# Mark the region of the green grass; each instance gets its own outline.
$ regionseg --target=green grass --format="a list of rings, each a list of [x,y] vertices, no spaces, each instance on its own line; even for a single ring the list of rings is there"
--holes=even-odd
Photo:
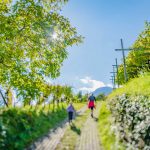
[[[119,147],[118,150],[124,150],[123,145],[122,146],[120,142],[118,145],[116,145],[116,137],[111,131],[111,113],[107,107],[106,102],[107,101],[103,101],[102,103],[101,101],[101,104],[99,116],[98,126],[99,130],[99,135],[102,146],[104,150],[115,150],[116,148],[116,146]]]
[[[148,96],[150,97],[150,74],[146,74],[148,75],[144,75],[138,78],[133,79],[126,84],[121,88],[119,88],[113,91],[108,97],[108,99],[110,99],[118,95],[121,95],[125,93],[130,95],[135,96],[139,95]]]
[[[75,108],[75,110],[79,110],[80,109],[87,104],[84,102],[81,103],[73,103],[73,105]]]
[[[16,108],[18,107],[12,108],[6,108],[1,110],[0,115],[0,149],[14,150],[13,149],[19,150],[23,149],[28,146],[34,141],[45,134],[51,129],[55,127],[67,117],[67,114],[66,109],[67,105],[65,104],[60,104],[59,107],[55,106],[55,111],[53,111],[53,107],[52,105],[43,107],[42,106],[34,107],[28,107]],[[77,110],[82,107],[86,104],[80,103],[75,103],[74,105]]]
[[[74,122],[74,126],[72,127],[68,126],[63,137],[57,147],[56,150],[60,150],[65,149],[63,150],[67,149],[70,150],[74,150],[76,145],[77,140],[79,137],[81,133],[81,130],[86,120],[89,113],[89,111],[86,111],[86,112],[81,115],[80,115],[76,118]]]
[[[119,149],[123,150],[124,149],[125,149],[122,143],[120,142],[119,141],[116,145],[117,140],[118,141],[116,137],[111,131],[111,113],[107,107],[107,105],[108,101],[116,97],[117,96],[121,95],[126,93],[127,94],[134,97],[134,96],[141,95],[146,96],[150,98],[150,74],[146,74],[140,77],[136,78],[133,79],[126,84],[122,87],[115,90],[108,96],[106,101],[101,102],[101,105],[99,117],[99,128],[100,138],[102,145],[104,149],[105,150],[112,150],[116,149],[115,147],[119,145]]]
[[[61,108],[57,108],[55,112],[45,112],[41,110],[40,112],[32,109],[31,109],[11,108],[10,109],[4,110],[0,117],[1,135],[0,145],[0,149],[4,149],[11,150],[15,149],[18,150],[23,149],[28,146],[35,140],[39,137],[43,135],[49,131],[49,129],[53,128],[60,122],[66,118],[67,114],[65,109]],[[5,135],[1,134],[5,132]]]

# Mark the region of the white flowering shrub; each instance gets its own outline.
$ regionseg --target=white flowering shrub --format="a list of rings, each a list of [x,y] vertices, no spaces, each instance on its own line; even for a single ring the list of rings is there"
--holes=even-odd
[[[115,126],[117,130],[114,130],[115,134],[118,135],[119,133],[119,138],[124,141],[128,149],[133,150],[131,149],[137,150],[141,149],[144,150],[150,150],[150,100],[146,97],[142,96],[138,96],[134,97],[130,96],[124,94],[124,95],[116,97],[116,98],[111,100],[110,103],[109,107],[112,113],[113,118],[113,122],[112,129]]]

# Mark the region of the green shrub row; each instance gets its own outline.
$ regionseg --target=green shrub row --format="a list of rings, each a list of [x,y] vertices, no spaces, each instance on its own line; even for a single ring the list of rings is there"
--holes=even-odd
[[[11,108],[1,111],[0,118],[0,149],[3,150],[21,150],[28,146],[39,137],[46,133],[47,132],[57,124],[66,118],[66,110],[62,107],[58,107],[54,112],[40,110],[31,109],[15,108]]]

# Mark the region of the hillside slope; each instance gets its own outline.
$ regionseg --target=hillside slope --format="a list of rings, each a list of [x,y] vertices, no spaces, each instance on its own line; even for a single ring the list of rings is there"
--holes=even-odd
[[[150,134],[150,121],[149,123],[150,117],[150,75],[149,73],[147,74],[142,76],[138,78],[133,79],[121,88],[115,90],[108,96],[106,101],[101,102],[101,105],[99,117],[99,131],[101,142],[104,148],[104,149],[111,150],[113,146],[116,149],[124,150],[127,149],[145,149],[148,147],[150,150],[150,140],[149,142],[150,137],[149,132]]]
[[[111,93],[108,97],[109,99],[115,97],[115,96],[124,94],[124,93],[135,96],[137,95],[141,95],[150,97],[150,75],[149,73],[146,75],[144,75],[138,78],[133,79],[126,84],[121,88],[117,89]]]

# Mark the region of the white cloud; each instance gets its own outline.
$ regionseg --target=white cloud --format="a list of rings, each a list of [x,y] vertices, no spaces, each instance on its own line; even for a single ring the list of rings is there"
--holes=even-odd
[[[106,84],[107,87],[109,87],[113,88],[113,85],[111,84]]]
[[[84,91],[90,92],[94,91],[98,88],[108,86],[112,86],[109,84],[105,85],[102,81],[98,81],[93,79],[90,79],[92,78],[87,76],[84,78],[80,79],[81,83],[85,84],[84,85],[83,87],[79,88],[79,90]]]

